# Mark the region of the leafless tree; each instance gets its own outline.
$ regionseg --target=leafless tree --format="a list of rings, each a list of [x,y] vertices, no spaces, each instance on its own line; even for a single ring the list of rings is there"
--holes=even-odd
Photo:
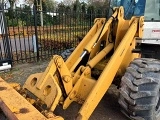
[[[19,2],[18,0],[0,0],[0,3],[3,3],[5,6],[6,4],[10,6],[11,9],[13,9],[15,5],[15,4]]]
[[[72,5],[75,1],[76,0],[63,0],[63,4],[67,6],[68,6]]]
[[[45,3],[48,10],[52,10],[52,11],[56,9],[58,2],[54,0],[45,0]]]
[[[109,1],[107,0],[87,0],[88,4],[100,3],[104,3],[105,1]]]

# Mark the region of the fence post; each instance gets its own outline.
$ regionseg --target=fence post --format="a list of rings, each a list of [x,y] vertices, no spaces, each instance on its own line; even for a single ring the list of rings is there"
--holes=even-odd
[[[37,55],[37,61],[39,61],[39,51],[38,38],[37,25],[37,9],[35,5],[33,6],[34,20],[35,34],[36,43]]]
[[[93,20],[92,19],[92,9],[90,12],[90,28],[91,30]]]

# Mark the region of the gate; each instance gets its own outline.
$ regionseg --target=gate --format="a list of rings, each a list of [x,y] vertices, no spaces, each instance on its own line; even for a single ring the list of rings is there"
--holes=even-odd
[[[8,34],[6,20],[4,15],[4,11],[3,6],[0,2],[0,65],[1,67],[3,63],[8,62],[10,64],[12,64],[12,57],[11,52],[10,41],[8,37]]]
[[[0,4],[0,61],[12,61],[13,64],[29,62],[37,62],[35,61],[50,59],[55,53],[60,55],[63,51],[67,49],[74,48],[79,42],[87,33],[90,29],[92,25],[95,18],[100,17],[106,17],[106,10],[100,13],[95,11],[82,12],[78,13],[71,9],[69,9],[66,11],[57,10],[53,11],[47,11],[49,10],[44,11],[40,10],[35,6],[32,8],[26,5],[17,7],[14,9],[10,7],[6,7],[7,5]],[[43,13],[43,20],[42,18]]]

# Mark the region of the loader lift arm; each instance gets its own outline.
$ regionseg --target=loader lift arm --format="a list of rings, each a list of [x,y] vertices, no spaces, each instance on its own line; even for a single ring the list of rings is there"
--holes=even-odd
[[[141,26],[143,22],[143,19],[141,18],[134,18],[131,22],[130,26],[127,32],[123,38],[120,44],[109,61],[107,65],[104,69],[102,73],[98,79],[98,80],[87,98],[84,103],[82,107],[79,112],[79,114],[77,118],[77,120],[85,120],[89,119],[89,117],[100,101],[106,92],[113,81],[114,78],[124,59],[128,59],[124,57],[126,56],[126,54],[129,50],[130,54],[131,57],[133,53],[131,49],[130,48],[131,45],[134,44],[135,40],[135,35],[137,31],[138,30],[142,30]]]
[[[130,62],[140,54],[132,53],[132,50],[135,49],[136,44],[135,39],[136,37],[141,38],[143,31],[143,17],[134,17],[130,20],[124,20],[124,11],[123,7],[118,7],[120,8],[116,8],[113,14],[108,20],[108,21],[104,18],[99,18],[95,19],[95,23],[91,29],[65,63],[61,56],[55,55],[44,72],[31,75],[24,84],[23,88],[26,89],[32,93],[38,98],[46,105],[48,110],[53,112],[58,104],[62,104],[64,110],[74,101],[82,104],[81,108],[76,119],[79,120],[88,120],[94,110],[113,81],[116,75],[122,75]],[[96,80],[92,75],[92,70],[96,68],[96,69],[103,71],[99,76]],[[6,96],[0,94],[0,98],[3,100],[5,105]],[[84,64],[81,64],[81,61],[88,57]],[[54,117],[55,120],[61,119],[63,118],[58,117]],[[101,48],[101,44],[103,44],[103,48]],[[9,106],[13,106],[10,103]]]
[[[135,49],[135,38],[137,37],[141,38],[143,29],[143,17],[134,17],[130,20],[124,20],[124,13],[123,7],[115,8],[115,12],[113,14],[108,20],[107,22],[105,18],[99,18],[95,20],[95,24],[74,51],[65,63],[60,56],[54,56],[48,67],[44,73],[34,74],[30,76],[24,85],[24,88],[28,89],[32,93],[43,101],[52,112],[60,102],[62,103],[64,110],[74,101],[76,101],[83,104],[78,114],[77,120],[87,120],[90,116],[109,87],[113,81],[116,74],[123,73],[126,67],[134,58],[138,57],[138,53],[132,53],[132,50]],[[102,72],[97,81],[91,76],[91,72],[94,67],[98,64],[107,59],[104,58],[109,54],[107,53],[112,53],[114,51],[105,65]],[[86,66],[79,64],[86,55],[89,55],[88,61],[86,62]],[[100,44],[105,41],[105,47],[100,51]],[[114,30],[115,41],[110,35],[112,30]],[[33,81],[36,82],[32,86],[30,85]],[[75,69],[77,66],[81,66],[77,70]],[[112,27],[114,23],[114,29]]]

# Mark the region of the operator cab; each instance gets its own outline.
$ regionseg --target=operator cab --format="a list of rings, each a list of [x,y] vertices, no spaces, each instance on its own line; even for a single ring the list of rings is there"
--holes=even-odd
[[[142,57],[144,57],[160,59],[160,0],[111,0],[111,6],[117,6],[115,7],[123,6],[124,8],[124,19],[131,19],[132,16],[144,16],[145,21],[144,23],[144,27],[143,38],[137,40],[137,43],[139,43],[141,47],[141,51]]]
[[[138,41],[141,43],[141,49],[142,57],[151,58],[153,58],[160,59],[160,0],[146,0],[145,10],[144,15],[145,20],[144,25],[144,31],[142,40]],[[138,1],[142,1],[144,0],[140,0]]]
[[[147,0],[111,0],[111,6],[116,7],[118,7],[123,6],[124,10],[124,15],[125,19],[129,19],[127,20],[131,19],[132,16],[144,16],[146,1]]]

